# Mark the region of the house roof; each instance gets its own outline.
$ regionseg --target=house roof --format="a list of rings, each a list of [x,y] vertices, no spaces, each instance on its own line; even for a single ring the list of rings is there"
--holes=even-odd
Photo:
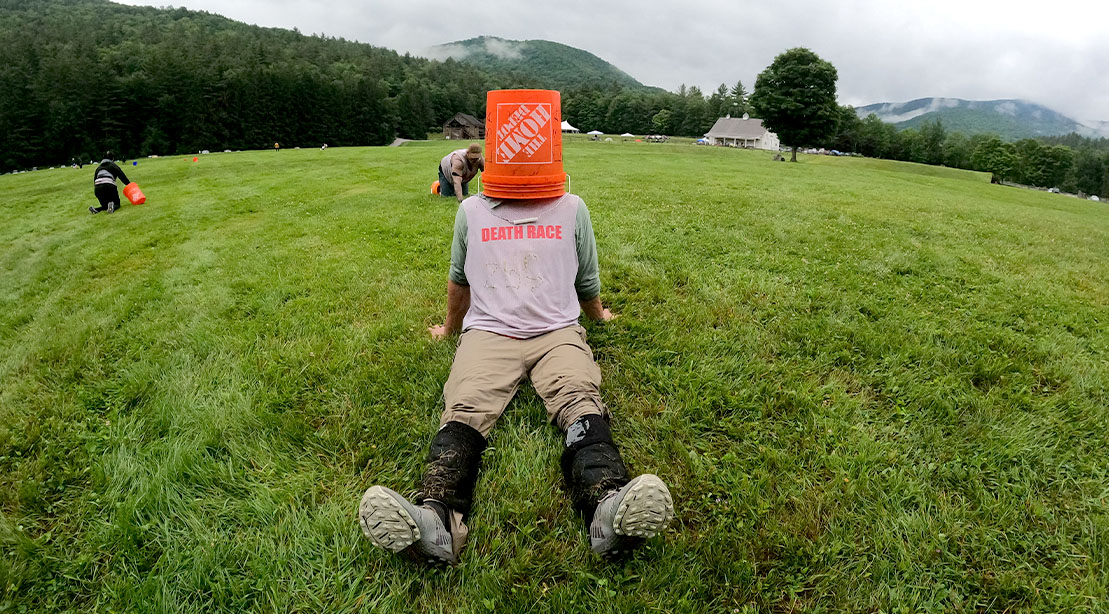
[[[748,119],[724,117],[717,120],[705,137],[751,139],[761,138],[770,131],[763,126],[761,119]]]
[[[446,122],[449,124],[456,123],[463,126],[484,127],[484,123],[471,115],[463,113],[458,113]]]

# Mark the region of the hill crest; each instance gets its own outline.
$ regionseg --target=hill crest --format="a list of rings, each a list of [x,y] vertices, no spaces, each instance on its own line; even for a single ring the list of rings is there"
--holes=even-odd
[[[984,133],[995,133],[1008,139],[1063,135],[1074,132],[1089,137],[1109,137],[1109,125],[1105,122],[1081,122],[1042,105],[1018,99],[1006,99],[979,101],[954,98],[934,97],[917,99],[905,102],[885,102],[868,105],[855,109],[862,119],[873,112],[883,121],[901,128],[918,128],[921,124],[937,119],[941,120],[947,129],[969,134]]]
[[[497,71],[526,75],[543,86],[559,89],[570,89],[583,86],[605,86],[616,85],[638,89],[657,89],[645,85],[610,63],[587,51],[560,43],[543,40],[515,40],[489,36],[482,36],[474,38],[437,45],[420,54],[434,60],[450,59]]]

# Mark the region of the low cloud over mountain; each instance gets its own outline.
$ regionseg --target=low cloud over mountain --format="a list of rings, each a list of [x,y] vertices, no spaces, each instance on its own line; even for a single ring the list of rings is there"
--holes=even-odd
[[[923,123],[939,119],[947,129],[968,134],[985,133],[995,133],[1005,138],[1014,139],[1042,136],[1065,135],[1073,132],[1092,137],[1109,137],[1109,122],[1079,122],[1058,112],[1038,104],[1020,100],[969,101],[955,98],[924,98],[905,102],[889,102],[867,105],[856,109],[859,116],[864,118],[873,112],[883,121],[894,124],[901,128],[914,128]]]

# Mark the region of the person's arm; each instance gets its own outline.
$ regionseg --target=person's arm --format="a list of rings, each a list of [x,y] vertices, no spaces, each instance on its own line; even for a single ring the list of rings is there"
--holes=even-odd
[[[433,339],[440,339],[461,332],[464,317],[470,306],[470,288],[465,273],[465,264],[467,244],[468,225],[464,208],[460,207],[456,212],[451,254],[451,260],[448,275],[447,298],[447,315],[444,324],[433,326],[428,329]]]
[[[454,193],[459,203],[461,203],[464,198],[462,188],[462,175],[464,171],[463,162],[456,157],[452,157],[451,162],[451,175],[450,179],[454,188]]]
[[[120,167],[112,161],[110,163],[109,170],[125,185],[129,184],[130,182]]]
[[[440,339],[458,334],[462,328],[464,317],[470,307],[470,287],[458,284],[452,280],[448,280],[447,289],[447,315],[444,324],[430,327],[429,331],[433,339]]]
[[[575,238],[578,261],[578,269],[575,281],[575,288],[581,308],[587,317],[595,321],[608,321],[616,317],[613,313],[604,307],[600,298],[600,288],[599,271],[595,237],[587,207],[582,201],[579,206],[575,222]]]
[[[579,300],[582,310],[586,316],[595,321],[609,321],[617,317],[608,309],[603,307],[599,295],[587,301]]]

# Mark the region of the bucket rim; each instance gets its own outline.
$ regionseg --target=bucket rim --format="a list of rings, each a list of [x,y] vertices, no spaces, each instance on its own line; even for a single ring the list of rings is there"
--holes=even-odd
[[[488,94],[503,92],[512,92],[516,93],[529,92],[556,93],[561,94],[561,90],[550,89],[528,88],[523,89],[506,89],[488,90]]]

